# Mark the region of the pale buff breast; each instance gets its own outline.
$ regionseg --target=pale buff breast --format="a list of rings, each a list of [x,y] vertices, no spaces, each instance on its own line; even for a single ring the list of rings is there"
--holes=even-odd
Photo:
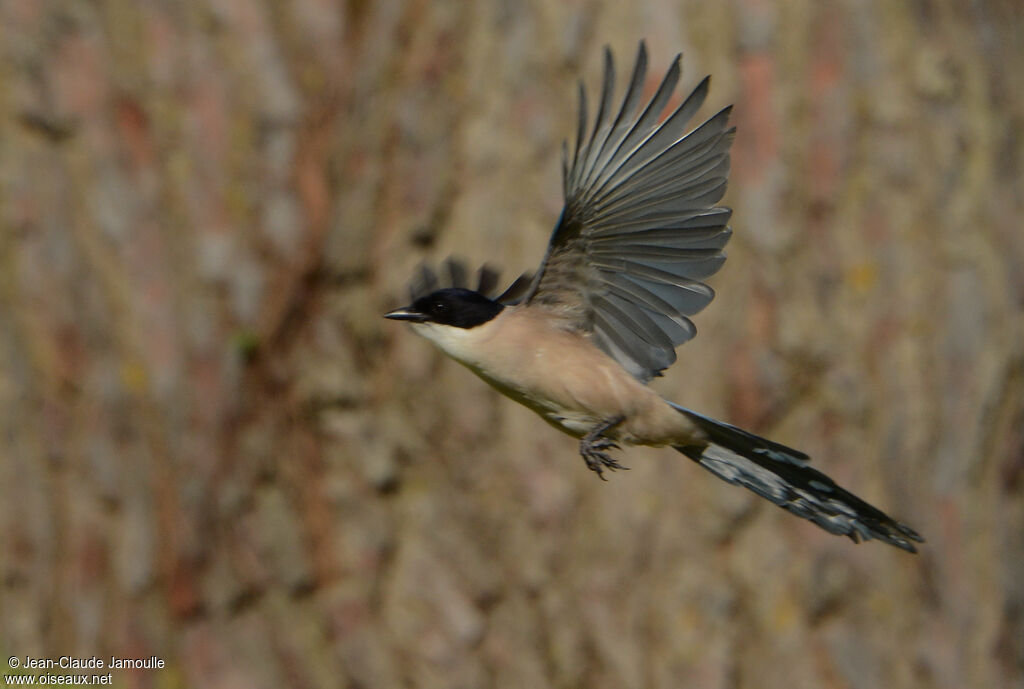
[[[415,324],[414,329],[504,394],[532,409],[561,430],[578,437],[610,418],[625,416],[623,423],[607,435],[629,443],[662,445],[681,441],[680,436],[689,436],[689,423],[656,393],[628,374],[617,362],[595,346],[582,334],[564,327],[544,313],[521,307],[509,307],[491,321],[471,329],[444,328],[428,324]]]

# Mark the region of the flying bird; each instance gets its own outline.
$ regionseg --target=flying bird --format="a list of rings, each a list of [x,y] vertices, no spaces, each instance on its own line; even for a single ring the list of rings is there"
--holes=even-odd
[[[410,286],[412,303],[385,316],[403,322],[502,393],[536,412],[554,427],[579,439],[579,451],[587,466],[603,479],[605,470],[625,469],[610,453],[621,445],[670,446],[723,480],[744,487],[832,533],[847,536],[855,541],[877,539],[912,553],[921,536],[809,466],[807,454],[665,400],[646,384],[677,360],[675,348],[697,334],[690,318],[710,303],[715,293],[703,281],[720,269],[725,260],[724,247],[731,234],[729,208],[715,205],[725,193],[735,128],[729,126],[730,105],[691,130],[689,123],[708,95],[708,76],[664,118],[680,77],[679,54],[649,101],[643,98],[648,59],[642,42],[620,107],[613,108],[615,69],[611,51],[605,50],[603,83],[594,123],[589,126],[586,90],[580,83],[578,124],[571,158],[566,144],[562,146],[564,205],[540,267],[532,277],[523,275],[499,295],[497,273],[485,265],[471,290],[465,266],[450,259],[444,276],[424,267]]]

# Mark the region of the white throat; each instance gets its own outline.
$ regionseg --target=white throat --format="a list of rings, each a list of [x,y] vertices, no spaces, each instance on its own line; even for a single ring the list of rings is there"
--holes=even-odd
[[[434,323],[414,323],[410,324],[414,332],[428,340],[449,356],[464,364],[474,368],[479,368],[482,363],[482,346],[494,333],[496,318],[472,328],[462,328]]]

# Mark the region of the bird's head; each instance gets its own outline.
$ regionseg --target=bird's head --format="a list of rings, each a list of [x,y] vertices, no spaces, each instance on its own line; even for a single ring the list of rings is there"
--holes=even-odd
[[[464,329],[470,329],[488,322],[498,315],[504,308],[502,304],[472,290],[452,287],[437,290],[418,298],[408,306],[397,309],[385,314],[385,318],[408,321],[413,324],[429,324]]]

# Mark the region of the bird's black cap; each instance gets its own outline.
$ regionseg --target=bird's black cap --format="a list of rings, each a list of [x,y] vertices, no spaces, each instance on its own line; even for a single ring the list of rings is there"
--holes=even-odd
[[[466,329],[475,327],[491,320],[503,310],[503,305],[475,291],[463,288],[444,288],[417,299],[410,305],[385,314],[386,318],[422,323],[428,322]]]

